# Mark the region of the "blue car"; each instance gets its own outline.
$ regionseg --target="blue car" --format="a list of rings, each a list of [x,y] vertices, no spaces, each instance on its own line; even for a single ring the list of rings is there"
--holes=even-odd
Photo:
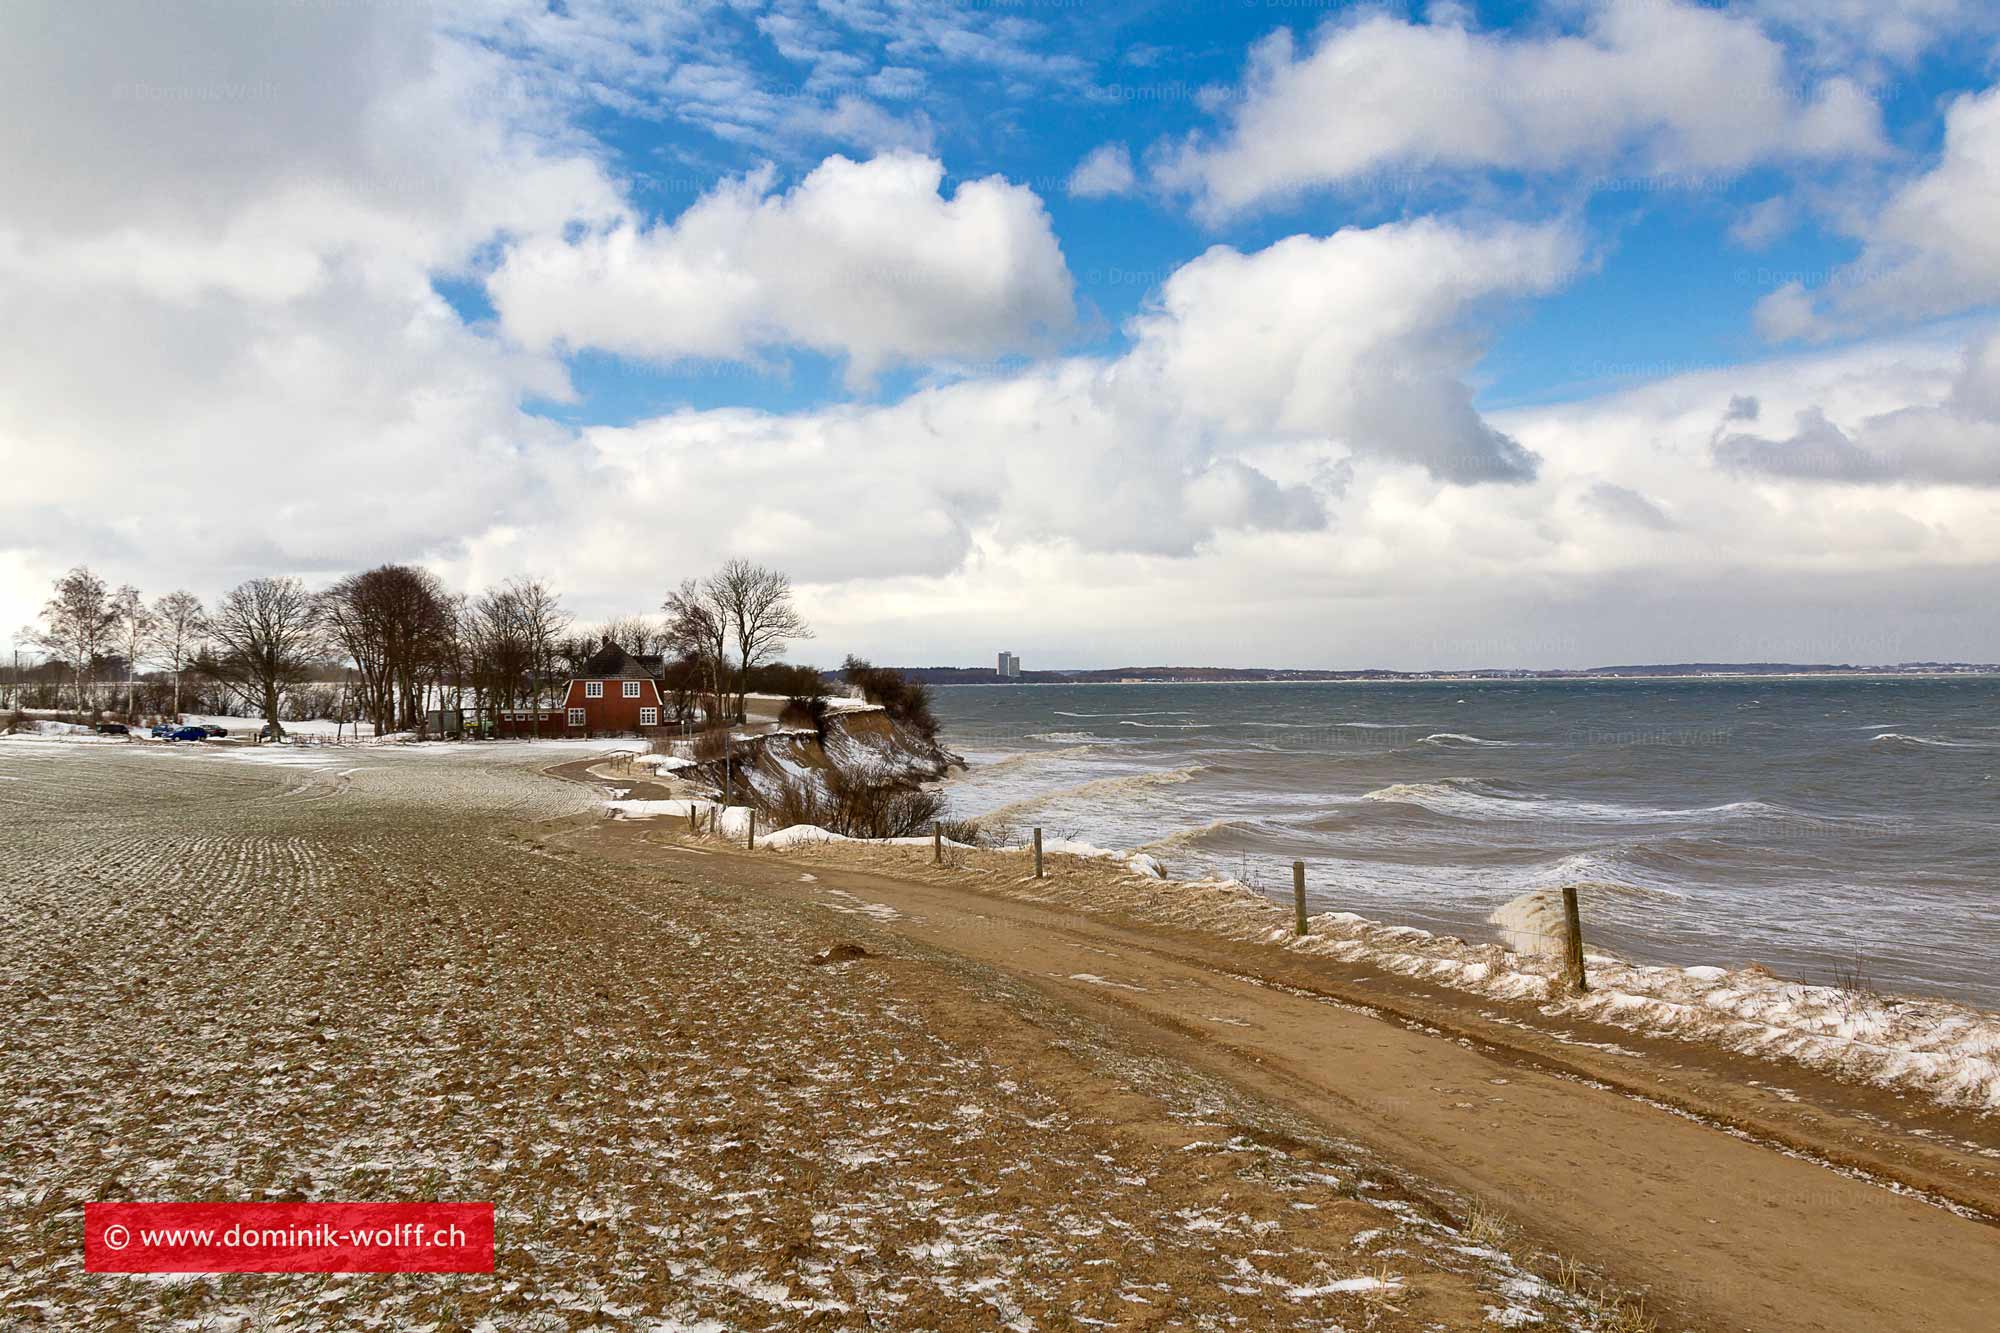
[[[197,726],[177,726],[166,729],[165,739],[173,741],[203,741],[209,739],[208,734],[204,728]]]
[[[149,733],[152,738],[159,739],[170,739],[173,732],[179,729],[175,724],[162,723],[152,727]]]

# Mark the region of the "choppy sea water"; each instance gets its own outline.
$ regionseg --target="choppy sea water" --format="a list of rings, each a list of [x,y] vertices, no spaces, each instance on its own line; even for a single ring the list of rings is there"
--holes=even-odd
[[[1223,873],[1289,899],[1292,860],[1306,860],[1311,910],[1341,910],[1479,939],[1496,938],[1490,914],[1530,889],[1580,885],[1589,939],[1639,961],[1735,966],[1753,961],[1810,982],[1859,978],[1878,989],[1938,994],[2000,1009],[2000,678],[1937,678],[948,687],[935,691],[948,742],[972,763],[947,789],[955,814],[1158,855],[1175,879]]]

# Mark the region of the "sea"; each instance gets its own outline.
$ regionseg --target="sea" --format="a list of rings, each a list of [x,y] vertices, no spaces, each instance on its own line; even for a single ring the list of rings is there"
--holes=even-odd
[[[1495,915],[1526,894],[1577,885],[1589,944],[1640,962],[1736,967],[1753,962],[1800,981],[1942,996],[2000,1010],[2000,677],[1963,675],[1300,683],[945,686],[933,691],[947,744],[969,762],[944,788],[954,814],[1023,838],[1031,831],[1155,855],[1175,880],[1229,876],[1289,902],[1294,860],[1306,863],[1309,910],[1340,911],[1482,941],[1502,938]]]

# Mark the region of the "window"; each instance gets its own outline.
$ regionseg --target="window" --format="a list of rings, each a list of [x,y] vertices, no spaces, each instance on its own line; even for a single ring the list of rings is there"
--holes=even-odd
[[[587,681],[584,688],[586,698],[603,698],[604,685],[603,681]]]
[[[627,699],[637,699],[641,697],[641,682],[635,680],[623,681],[623,697]]]
[[[658,717],[658,709],[654,707],[641,707],[640,712],[640,726],[645,727],[652,727],[657,725]]]
[[[586,711],[582,708],[571,708],[567,710],[568,725],[577,726],[582,726],[586,724]]]

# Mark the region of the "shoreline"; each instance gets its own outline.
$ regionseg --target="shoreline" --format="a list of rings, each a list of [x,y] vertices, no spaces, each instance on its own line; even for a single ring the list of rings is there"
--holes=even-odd
[[[1769,1062],[1923,1097],[1943,1108],[2000,1113],[2000,1013],[1947,999],[1818,985],[1782,977],[1756,964],[1732,969],[1701,963],[1651,965],[1586,946],[1586,965],[1593,989],[1580,997],[1556,993],[1559,959],[1336,910],[1309,913],[1307,934],[1293,934],[1291,907],[1233,878],[1172,879],[1149,854],[1062,840],[1045,842],[1045,856],[1065,863],[1064,890],[1023,881],[1040,894],[1061,893],[1078,910],[1118,910],[1156,923],[1288,953],[1364,963],[1481,999],[1534,1003],[1550,1019],[1587,1019],[1639,1035],[1665,1035]],[[932,846],[929,838],[863,841],[798,824],[758,835],[757,850],[783,853],[809,847],[826,855],[893,849],[922,858]],[[722,809],[709,800],[608,802],[616,816],[637,821]],[[948,845],[953,856],[1024,860],[1030,848]],[[729,807],[719,816],[725,840],[735,845],[748,829],[741,807]]]
[[[1455,989],[1436,976],[1388,969],[1377,956],[1281,947],[1268,930],[1216,931],[1215,921],[1250,914],[1283,932],[1285,914],[1238,886],[1178,883],[1141,874],[1121,860],[1046,847],[1048,878],[1038,881],[1021,849],[947,848],[940,863],[929,846],[834,839],[815,833],[760,835],[754,852],[737,840],[689,837],[681,820],[613,818],[577,830],[575,845],[640,865],[665,865],[745,905],[795,901],[823,914],[833,939],[852,929],[902,942],[893,957],[954,957],[997,970],[1113,1029],[1294,1110],[1467,1198],[1495,1200],[1521,1228],[1561,1253],[1595,1254],[1619,1280],[1648,1288],[1648,1303],[1677,1328],[1949,1327],[1961,1317],[1898,1293],[1886,1309],[1877,1265],[1887,1251],[1916,1241],[1908,1261],[1921,1269],[1941,1245],[1962,1243],[1985,1255],[2000,1219],[2000,1141],[1993,1115],[1766,1055],[1747,1054],[1673,1033],[1617,1028],[1616,1015],[1553,1009],[1542,996],[1498,998]]]

